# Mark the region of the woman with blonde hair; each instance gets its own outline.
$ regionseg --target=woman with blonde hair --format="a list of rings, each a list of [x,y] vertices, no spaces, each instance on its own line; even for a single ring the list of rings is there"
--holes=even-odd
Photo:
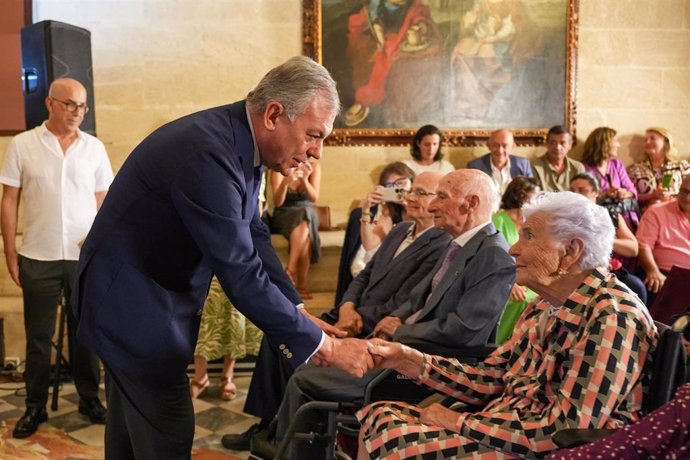
[[[670,132],[664,128],[658,127],[651,127],[646,130],[644,147],[645,159],[631,166],[628,170],[629,175],[636,187],[638,194],[638,200],[642,209],[659,202],[669,200],[677,195],[683,178],[690,173],[690,165],[687,161],[678,159]]]

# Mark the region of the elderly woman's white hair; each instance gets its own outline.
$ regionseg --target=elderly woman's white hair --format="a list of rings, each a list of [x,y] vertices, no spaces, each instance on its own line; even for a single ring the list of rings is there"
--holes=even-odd
[[[535,199],[534,204],[528,205],[523,208],[525,219],[537,212],[542,212],[549,215],[547,222],[547,231],[557,241],[561,242],[577,238],[584,242],[583,254],[579,263],[581,269],[586,270],[608,266],[613,246],[615,231],[611,218],[605,208],[594,203],[585,197],[575,193],[566,191],[562,192],[542,193]]]

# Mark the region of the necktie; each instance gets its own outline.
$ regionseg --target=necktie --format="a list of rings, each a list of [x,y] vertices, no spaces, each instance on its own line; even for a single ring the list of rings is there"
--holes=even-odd
[[[430,297],[440,281],[449,269],[453,261],[459,252],[461,248],[456,242],[452,242],[447,250],[442,263],[439,269],[434,276],[432,280]],[[423,308],[423,306],[405,320],[405,324],[412,324],[416,322]]]
[[[443,261],[439,269],[433,277],[431,286],[433,291],[437,286],[450,267],[461,248],[456,242],[452,242],[447,250]]]

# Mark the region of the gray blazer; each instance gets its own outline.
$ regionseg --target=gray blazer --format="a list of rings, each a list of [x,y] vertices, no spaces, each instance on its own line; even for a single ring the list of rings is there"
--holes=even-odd
[[[401,324],[392,340],[397,341],[420,340],[458,347],[467,347],[487,344],[501,316],[515,278],[515,268],[513,259],[508,253],[508,246],[502,235],[498,232],[493,224],[489,224],[481,230],[462,248],[450,267],[435,289],[431,292],[431,283],[434,275],[440,267],[443,257],[441,257],[436,266],[412,291],[409,300],[390,314],[404,320],[417,311],[421,310],[414,324]]]
[[[363,317],[363,335],[369,334],[380,319],[389,314],[408,299],[411,291],[435,266],[439,257],[443,254],[451,239],[449,234],[438,228],[431,228],[418,237],[414,242],[394,258],[395,253],[407,235],[412,226],[412,222],[402,222],[394,227],[382,242],[381,246],[372,259],[351,283],[343,297],[343,303],[349,301],[355,303],[357,312]]]

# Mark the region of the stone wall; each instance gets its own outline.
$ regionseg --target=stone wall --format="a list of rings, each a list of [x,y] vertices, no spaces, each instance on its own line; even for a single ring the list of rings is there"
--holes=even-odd
[[[130,151],[143,137],[162,124],[184,114],[243,98],[266,70],[301,51],[301,0],[34,0],[34,20],[55,19],[91,29],[94,69],[98,134],[107,146],[114,168],[118,169]],[[690,143],[686,136],[690,120],[690,0],[580,0],[580,35],[577,104],[577,135],[582,140],[595,126],[608,125],[618,130],[622,144],[621,155],[627,164],[640,152],[640,140],[646,126],[663,125],[674,133],[681,155],[688,158]],[[344,223],[350,206],[368,190],[380,167],[387,162],[408,157],[408,149],[401,147],[328,147],[323,158],[323,183],[320,202],[331,206],[334,223]],[[448,151],[450,162],[462,168],[468,160],[483,153],[485,148],[455,148]],[[517,153],[527,156],[538,155],[542,149],[520,148]],[[3,156],[9,138],[0,137],[0,150]]]

